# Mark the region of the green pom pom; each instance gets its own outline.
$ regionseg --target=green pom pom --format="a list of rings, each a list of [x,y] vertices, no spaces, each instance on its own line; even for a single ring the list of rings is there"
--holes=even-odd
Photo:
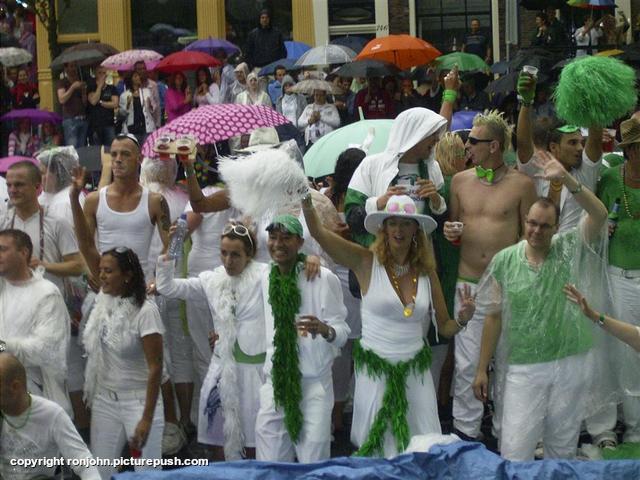
[[[554,94],[557,114],[568,123],[586,127],[596,126],[605,127],[610,125],[616,120],[625,116],[634,109],[637,101],[636,76],[633,68],[614,58],[608,57],[586,56],[575,60],[564,67]]]

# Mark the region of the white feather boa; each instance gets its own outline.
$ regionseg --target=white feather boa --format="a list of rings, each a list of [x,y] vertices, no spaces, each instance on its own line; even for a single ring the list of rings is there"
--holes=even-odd
[[[245,157],[220,159],[218,169],[229,191],[231,203],[233,206],[252,218],[261,218],[266,215],[271,216],[299,205],[301,200],[308,192],[308,182],[303,170],[287,152],[279,149],[272,149],[258,152]]]
[[[219,337],[215,347],[215,353],[219,356],[221,369],[219,384],[219,394],[224,416],[223,430],[225,461],[240,460],[244,451],[244,438],[240,418],[240,395],[237,379],[237,367],[233,355],[233,351],[237,338],[237,305],[249,290],[260,288],[260,279],[262,272],[260,265],[252,261],[239,276],[234,277],[227,275],[223,267],[216,269],[206,288],[214,288],[217,294],[212,303],[215,309],[216,319],[216,332]]]
[[[122,334],[130,330],[127,326],[140,311],[140,307],[136,305],[132,297],[116,297],[100,292],[96,298],[94,307],[90,315],[82,336],[82,341],[87,354],[87,360],[85,371],[84,400],[90,406],[95,392],[98,376],[104,367],[102,352],[102,336],[108,336],[110,331]]]

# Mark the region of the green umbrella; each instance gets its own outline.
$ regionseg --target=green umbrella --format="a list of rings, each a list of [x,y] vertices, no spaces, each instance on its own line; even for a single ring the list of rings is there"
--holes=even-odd
[[[382,152],[386,147],[390,129],[394,120],[362,120],[335,130],[323,136],[307,150],[303,158],[305,173],[308,177],[317,178],[334,173],[338,156],[345,150],[350,147],[362,145],[372,129],[375,131],[374,138],[368,150],[367,154],[374,154]]]
[[[461,52],[455,52],[438,57],[435,61],[438,70],[451,70],[457,64],[460,71],[487,71],[489,67],[478,55]]]

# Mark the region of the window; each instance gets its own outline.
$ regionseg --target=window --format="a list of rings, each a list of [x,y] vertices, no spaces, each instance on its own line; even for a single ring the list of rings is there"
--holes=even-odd
[[[227,35],[227,39],[244,49],[247,37],[250,32],[259,25],[259,19],[260,11],[267,8],[271,14],[271,25],[281,32],[285,41],[292,39],[292,0],[225,0],[225,10]]]
[[[132,40],[133,48],[148,48],[165,55],[184,49],[184,44],[178,41],[183,37],[192,37],[197,35],[196,0],[180,0],[178,9],[175,1],[167,0],[131,0]]]
[[[328,0],[328,17],[330,26],[351,25],[375,24],[375,0]]]
[[[458,51],[463,43],[464,36],[468,31],[471,20],[476,18],[480,21],[482,33],[486,34],[491,42],[491,0],[416,0],[416,35],[432,44],[444,53],[452,52],[454,43]]]
[[[57,1],[58,23],[58,32],[62,35],[77,34],[94,33],[98,33],[98,23],[97,0],[70,0],[66,1]]]

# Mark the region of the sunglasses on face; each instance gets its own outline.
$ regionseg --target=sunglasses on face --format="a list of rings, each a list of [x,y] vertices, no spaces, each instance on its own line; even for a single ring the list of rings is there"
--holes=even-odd
[[[471,145],[475,145],[479,143],[489,143],[495,140],[491,139],[480,139],[475,137],[469,136],[468,136],[467,140]]]

